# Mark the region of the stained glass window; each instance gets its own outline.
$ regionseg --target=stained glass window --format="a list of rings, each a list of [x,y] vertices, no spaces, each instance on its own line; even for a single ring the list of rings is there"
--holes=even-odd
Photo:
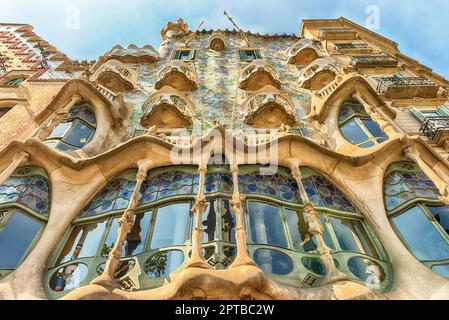
[[[89,143],[95,134],[96,126],[96,117],[89,103],[82,103],[77,105],[76,105],[70,109],[65,120],[56,126],[48,137],[45,143],[49,146],[54,147],[62,151],[73,151],[82,148]]]
[[[372,120],[363,107],[358,101],[350,100],[346,100],[342,106],[339,115],[339,125],[341,132],[347,141],[361,148],[367,148],[372,147],[387,140],[388,136],[384,133],[378,124]]]
[[[421,198],[433,200],[439,199],[440,195],[438,190],[434,183],[421,171],[413,164],[409,163],[402,164],[402,169],[394,170],[387,176],[385,184],[384,192],[387,210],[392,211],[402,205],[414,199]],[[412,170],[407,170],[406,168],[410,169]]]
[[[232,193],[233,189],[232,174],[228,173],[224,173],[216,172],[214,173],[208,173],[205,178],[205,192],[206,194],[213,193]]]
[[[326,179],[320,176],[313,175],[303,179],[302,181],[310,201],[314,203],[318,207],[327,208],[340,211],[347,212],[356,212],[358,211],[354,205],[332,184]]]
[[[50,186],[46,178],[40,175],[31,175],[33,176],[21,177],[12,177],[5,181],[4,185],[0,185],[0,204],[12,204],[16,203],[24,206],[35,212],[44,216],[48,216],[50,207]]]

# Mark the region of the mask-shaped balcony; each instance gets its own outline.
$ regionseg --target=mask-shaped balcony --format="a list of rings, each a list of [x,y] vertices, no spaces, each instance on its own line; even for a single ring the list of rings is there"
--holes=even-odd
[[[104,62],[111,60],[117,60],[123,63],[154,63],[159,57],[159,53],[150,45],[145,45],[144,47],[140,48],[135,45],[131,44],[124,48],[119,45],[114,46],[108,53],[101,57],[101,61]]]
[[[296,123],[295,110],[294,104],[289,97],[274,87],[272,86],[266,86],[256,93],[249,97],[243,106],[244,116],[244,121],[246,124],[261,128],[278,128],[283,125],[293,125]]]
[[[239,88],[244,90],[251,91],[255,91],[259,90],[267,85],[275,87],[279,89],[281,85],[278,74],[274,67],[270,65],[270,64],[263,60],[255,60],[248,65],[241,73],[239,81]]]
[[[320,51],[311,39],[303,38],[293,45],[287,52],[287,63],[302,66],[308,65],[321,56]]]
[[[445,116],[441,116],[437,117],[429,117],[425,119],[422,126],[420,130],[431,142],[441,146],[443,146],[445,142],[449,140],[449,117]]]
[[[337,67],[329,60],[325,58],[320,58],[311,63],[310,65],[301,70],[300,75],[300,83],[301,87],[306,89],[313,90],[320,90],[326,86],[334,80],[336,76],[339,72]]]
[[[101,65],[91,77],[91,81],[108,89],[116,93],[132,90],[136,87],[138,77],[137,72],[128,67],[117,60],[110,60]]]
[[[196,72],[193,66],[185,62],[177,60],[173,60],[164,66],[159,72],[157,76],[157,81],[154,87],[158,90],[165,86],[169,86],[179,91],[190,91],[197,90],[198,88],[196,77]]]
[[[355,40],[357,37],[357,32],[351,28],[343,27],[329,27],[325,28],[321,28],[320,31],[319,38],[322,40]]]
[[[389,99],[410,99],[418,97],[419,98],[436,98],[439,90],[440,86],[430,80],[426,78],[416,77],[399,77],[394,76],[390,77],[382,77],[378,79],[378,85],[377,89],[378,93],[383,95]]]
[[[183,128],[193,123],[193,117],[195,110],[194,104],[186,97],[181,93],[170,87],[165,87],[149,97],[142,107],[143,113],[144,113],[141,119],[141,125],[147,128],[153,127],[170,129],[171,128]]]
[[[209,49],[213,50],[218,52],[223,51],[226,49],[226,36],[224,32],[220,31],[215,31],[217,32],[213,32],[209,39]]]
[[[359,68],[374,68],[378,67],[385,68],[392,68],[397,67],[398,63],[398,60],[390,56],[386,55],[368,55],[364,56],[354,56],[351,63],[354,67]]]

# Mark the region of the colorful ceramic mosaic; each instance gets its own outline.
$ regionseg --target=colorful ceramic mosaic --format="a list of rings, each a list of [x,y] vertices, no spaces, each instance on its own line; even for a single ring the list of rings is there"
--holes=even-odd
[[[239,175],[239,186],[240,192],[248,195],[253,194],[265,196],[283,201],[291,202],[297,204],[303,204],[302,200],[300,196],[297,184],[295,180],[279,174],[269,175],[263,175],[259,173],[254,173],[246,175]]]
[[[232,193],[233,191],[233,187],[232,174],[228,173],[221,173],[215,172],[217,173],[210,173],[206,175],[205,182],[205,193],[209,194],[212,193]]]
[[[169,172],[166,172],[150,178],[142,185],[141,198],[139,205],[147,204],[151,202],[173,196],[186,195],[196,195],[198,191],[199,180],[198,175],[190,173],[178,171],[173,171]]]
[[[10,177],[4,184],[0,186],[0,204],[12,204],[16,203],[24,206],[35,212],[44,216],[48,216],[50,209],[50,185],[45,177],[38,175],[32,175],[34,176],[22,177]]]
[[[310,201],[314,203],[318,207],[327,208],[340,211],[347,212],[356,212],[358,211],[354,205],[334,186],[326,179],[320,176],[311,176],[302,180],[305,189],[308,195]]]
[[[386,180],[384,192],[387,210],[391,211],[408,202],[414,199],[421,198],[434,200],[440,198],[440,194],[434,183],[421,171],[410,172],[400,171],[394,171],[389,174]]]
[[[98,194],[95,197],[79,216],[83,217],[96,216],[107,212],[119,210],[123,210],[127,208],[132,194],[136,184],[136,181],[132,181],[122,178],[115,180],[111,182]]]

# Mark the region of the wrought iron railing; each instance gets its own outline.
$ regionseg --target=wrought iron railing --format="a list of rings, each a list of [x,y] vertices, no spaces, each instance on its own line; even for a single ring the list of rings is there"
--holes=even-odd
[[[352,64],[356,66],[374,65],[375,66],[389,66],[393,67],[397,65],[398,64],[398,60],[390,56],[384,55],[376,56],[368,55],[366,56],[354,56],[352,59]]]
[[[448,131],[449,133],[449,116],[440,116],[436,117],[426,117],[420,129],[420,133],[421,132],[430,140],[434,141],[437,137],[439,133],[443,131]]]
[[[426,78],[416,77],[403,77],[403,78],[392,76],[394,77],[382,77],[378,78],[378,84],[377,91],[381,94],[383,94],[391,87],[399,88],[404,87],[434,87],[438,85]]]

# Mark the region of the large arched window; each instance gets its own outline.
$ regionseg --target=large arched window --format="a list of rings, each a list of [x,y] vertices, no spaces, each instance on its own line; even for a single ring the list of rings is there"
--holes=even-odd
[[[122,253],[122,261],[115,276],[124,287],[139,289],[161,286],[166,278],[183,264],[191,249],[190,241],[196,215],[191,211],[199,188],[199,179],[196,167],[182,166],[157,169],[151,171],[140,192],[140,200],[135,213],[134,226],[126,239]],[[77,287],[87,284],[102,272],[109,254],[116,241],[119,219],[128,205],[135,186],[136,170],[128,170],[114,179],[92,199],[85,209],[81,212],[62,242],[60,249],[52,260],[47,281],[47,290],[52,297],[57,298]],[[211,165],[206,176],[204,189],[209,206],[203,216],[204,236],[204,245],[203,252],[207,261],[218,268],[228,266],[235,256],[235,219],[230,202],[232,194],[232,177],[227,169]]]
[[[11,272],[18,267],[32,249],[42,233],[48,219],[50,208],[50,185],[46,177],[46,173],[41,169],[36,167],[24,167],[15,171],[11,177],[0,186],[0,278]]]
[[[89,103],[83,102],[72,107],[69,111],[64,121],[58,124],[47,138],[45,142],[46,145],[50,146],[62,151],[72,151],[83,148],[85,146],[91,141],[95,133],[96,127],[96,119],[94,111]]]
[[[261,268],[280,282],[294,286],[314,286],[326,273],[317,251],[316,239],[309,233],[307,223],[304,215],[303,202],[299,194],[297,184],[287,169],[281,168],[273,175],[261,175],[259,167],[250,166],[240,169],[239,190],[247,196],[249,247],[255,261]],[[375,239],[371,230],[356,207],[336,188],[324,178],[309,168],[302,168],[303,183],[310,200],[316,205],[316,210],[321,213],[321,220],[324,226],[324,239],[339,269],[359,281],[366,281],[373,269],[377,271],[381,285],[379,289],[387,288],[389,279],[388,275],[389,267],[381,246]]]
[[[388,140],[388,136],[384,133],[376,122],[372,120],[363,107],[358,101],[350,100],[346,100],[342,105],[339,114],[339,127],[342,134],[346,140],[360,148],[369,148]]]
[[[390,166],[386,175],[384,192],[386,208],[391,222],[398,235],[415,257],[439,275],[449,278],[449,206],[445,206],[439,199],[440,195],[436,186],[419,168],[416,164],[409,162],[400,162]]]

